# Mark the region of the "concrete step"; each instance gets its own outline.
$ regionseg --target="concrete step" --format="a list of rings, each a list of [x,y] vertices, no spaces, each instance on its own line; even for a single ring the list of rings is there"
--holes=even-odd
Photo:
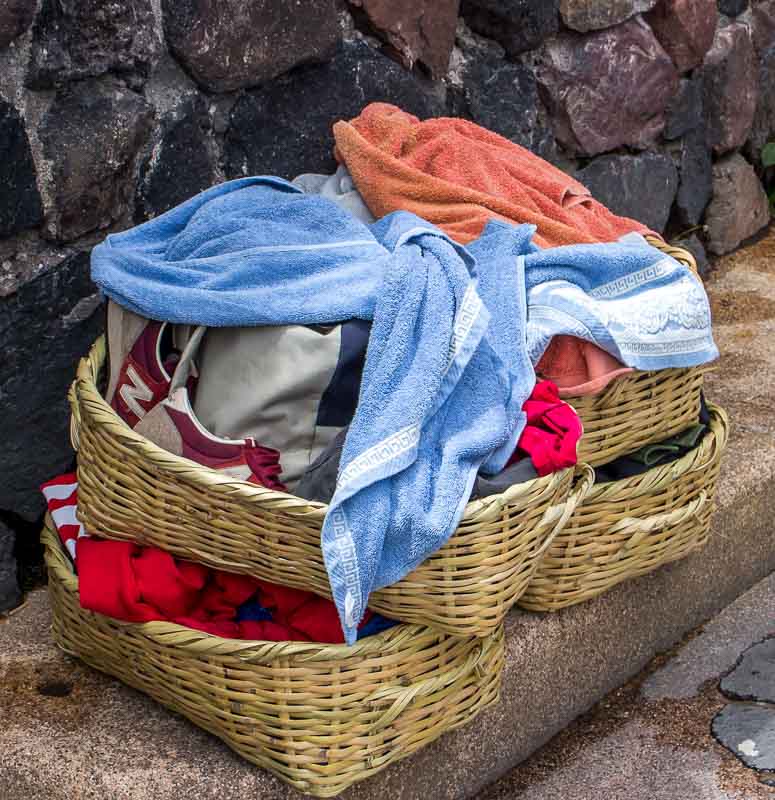
[[[763,800],[774,797],[770,775],[761,775],[716,741],[712,732],[712,720],[722,708],[738,705],[720,692],[720,678],[734,668],[744,651],[775,634],[775,573],[756,584],[699,630],[690,633],[671,655],[656,657],[638,676],[610,694],[515,769],[480,794],[476,800],[508,800],[519,797],[528,800],[678,800]],[[752,730],[749,744],[759,751],[767,749],[761,730]],[[735,742],[749,738],[743,734]]]
[[[424,750],[344,793],[347,799],[451,800],[473,796],[528,756],[606,694],[640,671],[656,653],[666,650],[775,568],[772,510],[775,499],[775,285],[775,231],[759,243],[724,260],[709,287],[716,315],[716,334],[723,356],[718,371],[709,377],[708,396],[731,412],[732,436],[723,468],[710,544],[702,552],[641,579],[623,584],[599,599],[548,616],[514,611],[507,620],[507,660],[500,702],[467,727],[447,735]],[[203,800],[280,800],[299,796],[273,776],[240,760],[218,741],[140,695],[58,653],[48,636],[49,613],[44,592],[31,596],[27,606],[0,627],[0,796],[5,800],[55,800],[78,797],[100,800],[176,800],[183,795]]]

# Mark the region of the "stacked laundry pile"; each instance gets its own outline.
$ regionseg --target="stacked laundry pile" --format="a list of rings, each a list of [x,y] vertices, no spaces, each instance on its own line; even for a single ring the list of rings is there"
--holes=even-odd
[[[452,119],[420,121],[392,106],[372,103],[356,119],[333,126],[339,167],[332,176],[303,175],[290,182],[271,177],[244,178],[217,185],[148,223],[108,237],[92,254],[92,278],[107,296],[110,372],[106,399],[125,423],[162,448],[232,477],[328,504],[321,543],[334,604],[311,598],[331,642],[334,610],[345,642],[352,643],[381,620],[367,609],[370,593],[401,580],[451,537],[469,501],[575,464],[581,422],[563,398],[594,395],[634,371],[698,366],[716,358],[707,299],[700,280],[684,265],[647,243],[643,225],[610,213],[579,183],[531,153],[467,121]],[[76,549],[83,606],[128,619],[150,614],[202,628],[213,623],[213,593],[224,592],[235,600],[216,622],[241,637],[259,632],[245,621],[246,608],[289,630],[287,638],[312,636],[284,611],[283,589],[239,578],[240,591],[230,594],[229,579],[142,548],[80,537]],[[704,429],[698,427],[598,471],[603,480],[644,470],[691,448]],[[154,582],[184,587],[193,604],[162,605],[153,600]],[[111,584],[113,600],[84,587]],[[133,589],[115,600],[119,575]]]

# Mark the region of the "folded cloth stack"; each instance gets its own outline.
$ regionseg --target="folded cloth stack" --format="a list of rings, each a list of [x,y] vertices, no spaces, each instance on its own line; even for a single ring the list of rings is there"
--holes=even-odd
[[[332,592],[347,642],[354,642],[371,592],[401,579],[451,537],[479,476],[496,476],[511,462],[531,411],[523,408],[535,385],[534,365],[555,364],[565,392],[588,383],[594,392],[620,370],[697,366],[716,357],[707,298],[699,280],[683,265],[646,243],[639,224],[613,215],[566,175],[500,137],[457,119],[420,122],[391,107],[375,103],[356,120],[334,126],[337,153],[344,167],[331,181],[299,180],[312,194],[276,177],[243,178],[213,187],[150,222],[107,238],[92,253],[92,278],[115,304],[146,319],[219,329],[342,326],[353,320],[370,325],[365,359],[358,363],[357,406],[326,434],[328,444],[346,426],[337,479],[323,527],[322,548]],[[193,410],[183,374],[159,408],[176,421],[176,431],[141,420],[163,434],[174,453],[203,452],[214,463],[235,462],[239,474],[264,483],[248,457],[266,464],[279,449],[241,431],[239,440],[205,436]],[[585,369],[571,371],[559,350],[564,338],[584,351]],[[308,465],[326,449],[312,445],[302,454]],[[208,377],[203,369],[197,395]],[[360,204],[378,220],[372,224]]]

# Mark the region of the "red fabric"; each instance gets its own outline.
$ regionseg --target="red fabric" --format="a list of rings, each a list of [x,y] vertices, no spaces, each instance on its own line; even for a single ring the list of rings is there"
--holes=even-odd
[[[319,642],[342,643],[344,640],[336,608],[331,601],[305,591],[277,585],[261,581],[260,586],[260,604],[271,611],[273,618],[272,622],[294,633],[294,639]],[[365,625],[371,617],[371,613],[368,609],[358,627]],[[266,623],[244,623],[240,625],[265,625]]]
[[[132,553],[140,548],[131,543],[99,540],[92,537],[77,540],[77,559],[79,571],[79,587],[81,607],[121,620],[133,622],[145,622],[164,618],[159,610],[144,602],[133,567]]]
[[[583,431],[580,419],[572,407],[560,399],[557,386],[550,381],[540,381],[535,386],[530,396],[523,406],[527,419],[526,426],[519,440],[517,448],[508,463],[509,465],[528,455],[540,477],[565,468],[573,466],[577,463],[577,445]]]
[[[276,641],[311,641],[325,643],[343,643],[343,636],[335,606],[331,601],[306,591],[276,585],[249,577],[210,569],[194,563],[176,559],[157,548],[87,537],[78,539],[77,556],[81,607],[130,623],[166,620],[222,637]],[[261,605],[272,613],[272,620],[236,622],[237,608],[257,594]],[[369,622],[371,612],[367,611],[359,627]]]
[[[41,490],[46,500],[47,508],[55,525],[61,541],[71,558],[75,562],[76,552],[76,543],[79,537],[89,536],[76,516],[78,486],[76,473],[70,471],[41,485]]]

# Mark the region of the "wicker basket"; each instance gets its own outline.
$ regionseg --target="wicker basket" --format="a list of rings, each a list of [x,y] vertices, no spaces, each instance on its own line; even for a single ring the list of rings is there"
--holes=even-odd
[[[581,602],[596,596],[622,581],[645,574],[666,563],[680,559],[703,546],[707,542],[721,458],[728,438],[728,417],[722,409],[712,406],[710,429],[696,448],[677,461],[651,469],[639,476],[593,486],[566,526],[552,542],[519,604],[523,608],[538,611],[552,611]]]
[[[684,369],[670,369],[652,372],[638,371],[617,379],[598,395],[572,398],[567,399],[582,419],[584,433],[579,445],[578,459],[594,466],[606,463],[650,443],[661,441],[684,430],[696,422],[700,406],[700,394],[707,367]],[[669,245],[659,238],[646,236],[648,242],[696,272],[696,263],[692,254],[682,248]]]
[[[105,360],[105,342],[100,338],[80,365],[71,392],[73,445],[78,449],[79,515],[88,530],[110,538],[155,545],[176,555],[207,565],[329,595],[329,586],[320,548],[320,533],[327,506],[237,480],[166,452],[130,429],[100,396],[96,382]],[[495,630],[527,585],[544,550],[569,518],[591,481],[591,475],[571,492],[573,470],[565,471],[510,487],[505,493],[469,503],[458,530],[446,544],[402,581],[372,594],[368,605],[386,616],[406,622],[425,624],[457,636],[485,636]]]
[[[271,771],[301,791],[321,797],[333,796],[472,719],[479,711],[497,700],[503,663],[504,643],[502,626],[486,639],[459,639],[418,625],[401,625],[358,642],[355,646],[285,642],[265,642],[224,639],[166,622],[138,624],[121,622],[80,608],[77,580],[48,519],[42,535],[46,550],[55,642],[66,652],[142,691],[215,735],[248,760]]]
[[[621,456],[635,451],[647,444],[662,441],[696,423],[700,409],[700,397],[706,368],[698,367],[686,369],[669,369],[652,372],[635,372],[615,380],[599,395],[567,399],[581,417],[584,431],[578,450],[580,460],[595,466],[607,463]]]

